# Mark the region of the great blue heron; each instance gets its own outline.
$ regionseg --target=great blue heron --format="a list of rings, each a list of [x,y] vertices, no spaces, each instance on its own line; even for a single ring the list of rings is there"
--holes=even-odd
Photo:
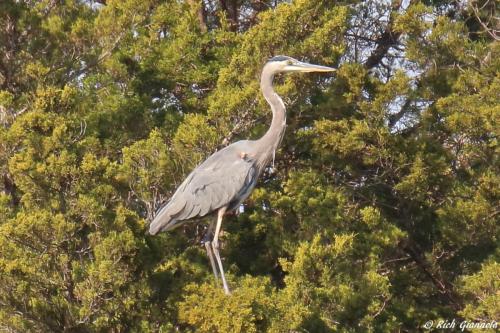
[[[158,213],[150,225],[149,232],[152,236],[159,232],[171,230],[177,227],[187,220],[217,211],[217,218],[210,225],[204,242],[216,280],[218,280],[218,272],[215,262],[216,260],[226,295],[230,293],[225,277],[219,251],[218,239],[224,214],[238,208],[243,201],[249,196],[255,186],[259,176],[274,156],[276,150],[283,136],[286,125],[285,105],[282,100],[275,92],[272,85],[274,74],[288,72],[330,72],[336,70],[333,68],[305,63],[286,56],[276,56],[268,60],[262,71],[260,84],[263,95],[271,107],[273,115],[271,125],[265,134],[259,140],[244,140],[236,142],[216,152],[193,170],[179,187],[170,200]]]

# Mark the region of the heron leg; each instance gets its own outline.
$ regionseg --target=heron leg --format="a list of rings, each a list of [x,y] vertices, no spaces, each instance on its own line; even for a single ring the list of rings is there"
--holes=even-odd
[[[227,208],[223,207],[224,208],[219,209],[218,213],[216,229],[215,228],[214,238],[212,242],[212,248],[216,258],[219,268],[223,285],[224,291],[226,295],[230,295],[231,293],[228,286],[225,276],[219,252],[219,247],[218,238],[221,228],[223,217],[224,214]]]
[[[217,284],[219,284],[219,281],[217,269],[215,263],[214,256],[212,250],[211,245],[212,244],[208,241],[204,243],[206,249],[211,265],[215,279]]]
[[[213,236],[214,222],[211,222],[207,231],[202,241],[206,249],[214,275],[217,284],[219,284],[219,279],[217,269],[215,262],[213,251],[211,245],[211,239],[213,239]]]

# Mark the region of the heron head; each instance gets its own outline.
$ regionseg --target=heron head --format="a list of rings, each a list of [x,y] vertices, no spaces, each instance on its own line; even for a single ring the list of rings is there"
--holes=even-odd
[[[337,70],[334,68],[311,64],[304,62],[299,61],[296,59],[286,56],[279,55],[281,56],[276,56],[269,59],[266,66],[271,66],[274,72],[327,72],[331,72]]]

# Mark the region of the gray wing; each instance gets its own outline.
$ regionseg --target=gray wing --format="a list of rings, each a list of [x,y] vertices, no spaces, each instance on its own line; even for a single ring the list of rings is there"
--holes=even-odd
[[[169,202],[158,213],[150,225],[149,233],[153,235],[161,231],[170,230],[181,224],[180,221],[203,216],[220,208],[245,199],[243,196],[248,194],[255,184],[258,176],[254,161],[246,156],[243,158],[235,147],[229,146],[217,152],[211,156],[194,170],[189,175],[179,187]]]

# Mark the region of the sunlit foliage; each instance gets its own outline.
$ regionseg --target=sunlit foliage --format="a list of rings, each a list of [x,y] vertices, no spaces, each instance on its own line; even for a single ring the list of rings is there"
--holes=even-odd
[[[427,320],[458,319],[491,321],[499,319],[499,251],[500,174],[498,156],[500,101],[500,50],[490,1],[395,1],[265,0],[257,1],[189,0],[0,1],[0,332],[377,332],[418,331]],[[275,77],[276,89],[287,105],[287,131],[273,165],[266,171],[239,214],[226,217],[221,250],[233,295],[227,298],[215,281],[201,242],[208,218],[156,237],[146,235],[147,223],[194,166],[216,150],[238,139],[255,139],[264,133],[270,120],[269,107],[259,93],[259,73],[267,58],[281,54],[339,69],[334,75],[291,75]]]

